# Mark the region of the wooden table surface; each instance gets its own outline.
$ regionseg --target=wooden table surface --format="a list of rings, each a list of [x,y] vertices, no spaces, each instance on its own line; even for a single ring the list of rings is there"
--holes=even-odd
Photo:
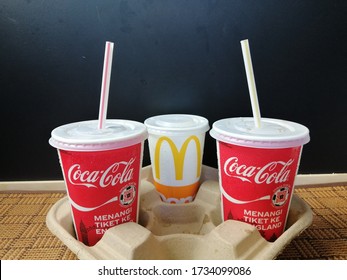
[[[61,241],[50,232],[45,223],[47,213],[53,204],[66,195],[64,192],[7,192],[0,192],[0,256],[1,260],[18,259],[61,260],[73,260],[77,259],[75,254],[68,249]],[[300,259],[304,260],[311,259],[347,259],[347,186],[343,185],[335,186],[320,186],[300,187],[295,189],[295,193],[305,201],[311,208],[314,214],[312,225],[292,241],[276,259]]]

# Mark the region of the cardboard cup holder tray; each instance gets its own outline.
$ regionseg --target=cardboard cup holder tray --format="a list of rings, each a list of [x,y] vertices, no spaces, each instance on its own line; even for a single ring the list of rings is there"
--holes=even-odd
[[[194,259],[275,259],[291,241],[312,223],[312,211],[304,201],[294,194],[291,204],[285,232],[274,242],[267,242],[253,226],[239,221],[229,220],[222,223],[220,205],[220,193],[218,181],[218,170],[207,166],[203,166],[200,188],[194,202],[186,204],[168,204],[161,201],[154,188],[151,167],[142,168],[140,190],[140,197],[139,224],[131,222],[119,225],[108,230],[99,242],[93,246],[89,247],[76,240],[68,198],[65,197],[57,202],[49,211],[46,222],[49,229],[55,235],[80,259]]]

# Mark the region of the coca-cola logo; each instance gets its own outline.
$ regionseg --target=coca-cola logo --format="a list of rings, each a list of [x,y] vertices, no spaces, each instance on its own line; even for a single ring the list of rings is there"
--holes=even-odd
[[[291,171],[290,167],[294,161],[293,159],[289,159],[287,162],[283,161],[273,161],[268,163],[263,166],[249,166],[245,164],[239,163],[239,159],[236,157],[231,157],[225,162],[223,170],[225,174],[230,177],[233,177],[245,182],[252,182],[252,180],[257,184],[263,184],[280,183],[287,182]]]
[[[132,166],[136,158],[133,158],[128,161],[124,161],[116,162],[112,164],[104,170],[83,170],[80,164],[75,164],[70,167],[68,171],[68,181],[73,185],[77,185],[84,186],[90,188],[96,188],[99,186],[103,188],[110,186],[114,186],[120,183],[120,184],[125,183],[133,179],[134,173],[134,169]]]

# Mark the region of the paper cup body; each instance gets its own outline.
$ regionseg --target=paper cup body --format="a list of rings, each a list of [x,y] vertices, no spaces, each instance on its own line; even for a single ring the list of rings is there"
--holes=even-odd
[[[163,201],[169,203],[185,203],[193,201],[200,185],[200,176],[201,172],[205,137],[206,132],[209,128],[207,119],[199,116],[191,115],[182,115],[174,114],[172,115],[162,115],[149,118],[145,122],[149,135],[148,141],[152,167],[154,183],[158,193]]]
[[[89,246],[93,246],[100,240],[108,228],[127,222],[138,222],[138,208],[140,174],[142,163],[144,140],[148,137],[144,124],[126,120],[107,120],[104,130],[97,130],[97,121],[89,121],[69,124],[59,127],[52,131],[52,136],[49,142],[53,147],[57,148],[71,208],[76,236],[78,240]]]
[[[217,150],[222,206],[222,214],[223,220],[233,219],[242,221],[254,225],[266,240],[275,241],[284,231],[294,187],[294,181],[298,170],[303,145],[309,141],[309,130],[300,124],[276,119],[262,119],[262,128],[255,128],[253,118],[233,118],[216,121],[210,133],[217,141]]]

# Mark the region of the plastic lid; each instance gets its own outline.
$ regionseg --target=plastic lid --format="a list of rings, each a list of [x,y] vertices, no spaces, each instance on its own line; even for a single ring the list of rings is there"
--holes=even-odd
[[[205,133],[209,128],[208,120],[205,118],[200,116],[184,114],[170,114],[166,115],[153,116],[147,119],[144,122],[147,127],[149,133],[154,134],[160,134],[164,133],[169,135],[172,134],[186,133],[192,131],[195,133]]]
[[[48,142],[54,147],[59,149],[75,151],[94,151],[115,149],[125,147],[136,144],[143,141],[147,138],[147,131],[145,125],[139,122],[127,120],[106,120],[105,128],[101,130],[97,128],[98,120],[85,121],[67,124],[54,129],[51,134],[51,137]]]
[[[215,122],[210,133],[211,136],[219,141],[244,146],[266,148],[281,148],[301,146],[309,142],[310,139],[309,134],[309,130],[304,126],[297,123],[276,119],[262,118],[260,129],[255,127],[253,118],[229,118],[227,119],[223,119]]]

